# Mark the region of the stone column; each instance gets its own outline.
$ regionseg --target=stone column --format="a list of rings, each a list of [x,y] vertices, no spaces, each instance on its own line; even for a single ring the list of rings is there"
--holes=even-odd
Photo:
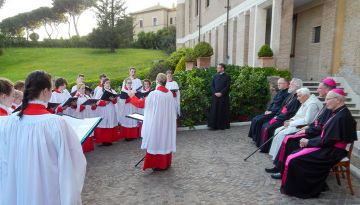
[[[211,65],[213,66],[217,64],[217,58],[218,54],[217,50],[218,46],[218,31],[217,27],[211,30],[211,40],[210,38],[211,42],[211,45],[214,51],[214,55],[211,58]]]
[[[185,1],[178,1],[177,5],[176,20],[177,18],[176,27],[176,39],[180,39],[184,37],[185,35]],[[184,46],[184,43],[179,44],[178,42],[177,47],[179,48]]]
[[[254,66],[259,66],[259,62],[257,54],[261,46],[265,44],[266,24],[266,18],[267,10],[263,8],[258,5],[250,9],[250,24],[249,45],[249,55],[248,59],[249,65]]]
[[[294,3],[293,0],[273,0],[272,11],[272,18],[271,39],[271,43],[270,45],[274,53],[274,58],[275,66],[281,69],[289,69],[290,65],[290,58],[292,38],[292,33],[293,7]]]
[[[236,53],[237,37],[236,39],[237,33],[237,19],[236,17],[234,18],[229,20],[229,42],[229,58],[227,63],[230,64],[235,64],[236,62]]]
[[[236,40],[237,38],[236,47],[236,59],[235,64],[238,65],[242,66],[248,64],[248,57],[249,37],[249,23],[250,17],[249,12],[245,12],[241,14],[240,14],[237,19],[237,27]]]
[[[216,50],[218,54],[217,59],[217,63],[215,64],[222,63],[226,63],[226,45],[225,47],[226,39],[226,33],[225,35],[226,29],[226,24],[221,24],[220,26],[219,24],[218,39],[218,45],[217,50]]]

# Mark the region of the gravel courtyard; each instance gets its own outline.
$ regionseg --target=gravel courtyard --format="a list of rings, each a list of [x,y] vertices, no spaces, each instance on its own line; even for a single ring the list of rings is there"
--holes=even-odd
[[[242,159],[254,150],[255,146],[247,135],[249,126],[241,126],[222,131],[210,131],[206,130],[184,131],[178,132],[177,139],[177,152],[173,154],[173,164],[169,170],[161,172],[149,170],[142,171],[142,162],[136,169],[133,165],[144,156],[144,151],[140,149],[141,140],[127,142],[122,141],[109,147],[97,146],[93,152],[86,154],[88,164],[86,177],[82,195],[83,204],[87,205],[138,204],[156,205],[163,204],[181,204],[185,205],[194,204],[360,204],[360,184],[358,178],[352,177],[352,181],[356,196],[351,195],[348,190],[346,180],[342,178],[342,186],[337,185],[334,175],[330,174],[327,182],[331,190],[322,194],[320,198],[303,200],[283,195],[279,192],[280,180],[271,179],[269,174],[265,173],[264,168],[272,165],[268,154],[257,153],[245,163]]]

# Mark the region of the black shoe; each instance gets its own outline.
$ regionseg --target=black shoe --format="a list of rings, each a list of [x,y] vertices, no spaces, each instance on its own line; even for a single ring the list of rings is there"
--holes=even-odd
[[[216,131],[217,129],[210,127],[207,129],[211,131]]]
[[[272,168],[265,168],[265,171],[268,173],[279,173],[280,170],[278,168],[274,167]]]
[[[154,171],[165,171],[167,169],[154,168],[151,169]]]
[[[323,187],[322,192],[325,192],[330,190],[329,186],[328,186],[326,182]]]
[[[111,146],[113,144],[111,143],[102,143],[103,146]]]
[[[271,178],[276,179],[282,179],[282,174],[280,173],[273,173],[275,174],[271,174]]]

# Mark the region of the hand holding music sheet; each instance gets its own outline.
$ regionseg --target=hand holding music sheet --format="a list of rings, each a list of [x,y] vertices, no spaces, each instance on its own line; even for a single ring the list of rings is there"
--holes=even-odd
[[[71,103],[77,101],[78,98],[76,97],[70,97],[72,98],[68,98],[66,101],[66,103],[65,101],[62,105],[62,107],[71,106]]]
[[[102,119],[101,117],[89,118],[79,119],[66,115],[61,115],[61,116],[68,124],[68,125],[72,127],[76,133],[81,144],[83,144],[87,137],[91,136],[90,135],[98,125],[101,121]]]
[[[126,117],[141,121],[145,120],[144,119],[144,115],[137,113],[132,113],[134,114],[130,114],[126,116]]]

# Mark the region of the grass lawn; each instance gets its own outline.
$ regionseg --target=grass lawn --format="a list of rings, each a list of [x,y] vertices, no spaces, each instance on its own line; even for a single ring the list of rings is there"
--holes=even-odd
[[[87,80],[94,79],[98,79],[99,74],[103,73],[107,74],[110,78],[125,78],[128,74],[128,70],[130,66],[135,66],[138,72],[150,68],[153,60],[165,59],[166,55],[164,52],[156,50],[134,49],[118,49],[116,53],[109,53],[108,49],[74,48],[9,48],[4,50],[4,55],[0,56],[0,76],[5,77],[13,81],[20,80],[24,80],[29,72],[40,69],[48,72],[53,76],[65,77],[70,82],[74,81],[79,73],[85,74]]]

